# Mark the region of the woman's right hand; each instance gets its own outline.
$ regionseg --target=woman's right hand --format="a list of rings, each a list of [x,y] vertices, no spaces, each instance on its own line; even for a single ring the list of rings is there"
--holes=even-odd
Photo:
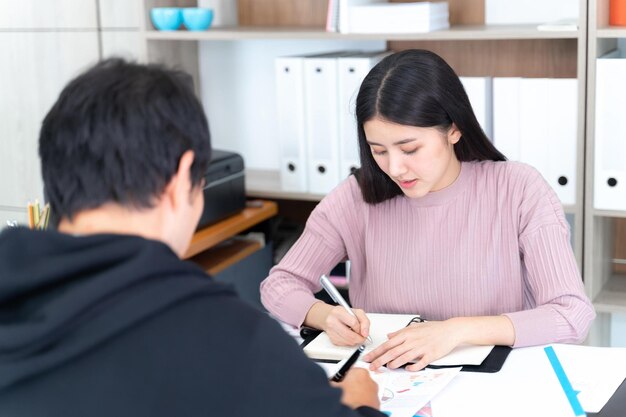
[[[363,310],[359,309],[352,309],[356,316],[355,317],[348,313],[345,308],[338,306],[332,306],[320,301],[314,304],[310,309],[306,316],[304,324],[308,326],[320,329],[326,332],[333,344],[340,346],[354,346],[363,343],[369,334],[370,321]]]

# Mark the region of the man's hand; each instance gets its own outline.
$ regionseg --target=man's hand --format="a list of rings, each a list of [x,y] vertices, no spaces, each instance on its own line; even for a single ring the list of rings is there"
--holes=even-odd
[[[380,403],[378,396],[378,385],[370,376],[367,370],[360,368],[352,368],[347,373],[343,381],[339,383],[331,382],[332,385],[343,389],[342,403],[354,409],[362,406],[366,406],[379,409]]]

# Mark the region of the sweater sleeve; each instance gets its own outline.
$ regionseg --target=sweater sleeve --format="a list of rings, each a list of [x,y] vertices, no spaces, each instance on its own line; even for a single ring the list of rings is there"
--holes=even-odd
[[[347,257],[346,239],[353,239],[358,233],[359,225],[363,220],[361,204],[358,203],[359,192],[355,180],[350,177],[324,198],[311,214],[300,237],[280,262],[270,270],[270,274],[261,284],[261,299],[263,304],[275,317],[288,324],[298,327],[302,324],[309,309],[317,301],[313,294],[321,290],[319,280],[320,274],[328,274],[330,270]]]
[[[542,177],[533,169],[522,193],[523,197],[520,206],[520,249],[523,265],[524,290],[526,310],[507,314],[514,326],[516,337],[514,346],[519,347],[551,343],[583,342],[596,315],[594,309],[585,293],[582,279],[570,243],[570,232],[561,204],[554,192]]]
[[[243,391],[247,391],[239,398],[246,398],[245,402],[239,404],[242,408],[241,415],[251,415],[282,417],[320,417],[386,417],[381,411],[368,407],[362,407],[354,410],[340,403],[341,390],[330,385],[324,371],[307,357],[292,339],[271,319],[261,320],[250,338],[249,351],[245,360],[249,365],[250,372],[241,385]]]

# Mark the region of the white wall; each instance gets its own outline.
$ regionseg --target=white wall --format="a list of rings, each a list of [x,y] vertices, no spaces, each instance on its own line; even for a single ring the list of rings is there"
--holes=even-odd
[[[115,55],[130,58],[137,57],[140,49],[139,28],[139,3],[135,0],[101,0],[99,14],[96,0],[0,0],[0,49],[2,56],[0,67],[0,230],[11,219],[23,224],[27,221],[26,204],[37,199],[43,203],[43,190],[38,153],[38,138],[41,122],[67,82],[79,73],[99,60],[101,56]],[[102,25],[98,28],[98,14]]]

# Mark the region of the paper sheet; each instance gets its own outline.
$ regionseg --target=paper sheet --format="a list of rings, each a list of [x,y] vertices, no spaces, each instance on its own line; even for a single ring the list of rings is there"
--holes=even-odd
[[[382,411],[394,417],[412,417],[425,406],[460,372],[461,368],[427,369],[415,372],[410,372],[403,369],[392,370],[382,367],[375,371],[370,371],[371,378],[378,384],[380,401]],[[318,363],[326,372],[330,378],[341,365],[339,364]],[[367,369],[369,364],[360,361],[353,366]],[[425,408],[424,412],[429,411]]]
[[[579,392],[578,398],[585,412],[599,412],[621,384],[626,377],[626,348],[613,348],[581,346],[577,345],[554,344],[554,349],[573,388]]]
[[[483,346],[467,345],[463,345],[455,348],[454,350],[444,357],[430,363],[431,365],[442,366],[478,365],[480,365],[486,357],[487,357],[494,347],[493,345]]]
[[[543,348],[516,348],[510,353],[501,370],[496,373],[483,373],[463,372],[431,401],[434,416],[441,417],[473,416],[490,417],[525,417],[532,416],[573,417],[572,409],[548,360]]]
[[[479,415],[483,417],[526,417],[530,415],[543,415],[553,417],[573,417],[572,409],[551,365],[544,351],[544,346],[513,349],[503,366],[501,371],[491,374],[463,372],[431,401],[434,416],[441,417],[450,417],[462,415]],[[574,389],[581,391],[578,398],[586,412],[599,412],[626,376],[626,348],[600,348],[576,345],[554,344],[554,349]]]

